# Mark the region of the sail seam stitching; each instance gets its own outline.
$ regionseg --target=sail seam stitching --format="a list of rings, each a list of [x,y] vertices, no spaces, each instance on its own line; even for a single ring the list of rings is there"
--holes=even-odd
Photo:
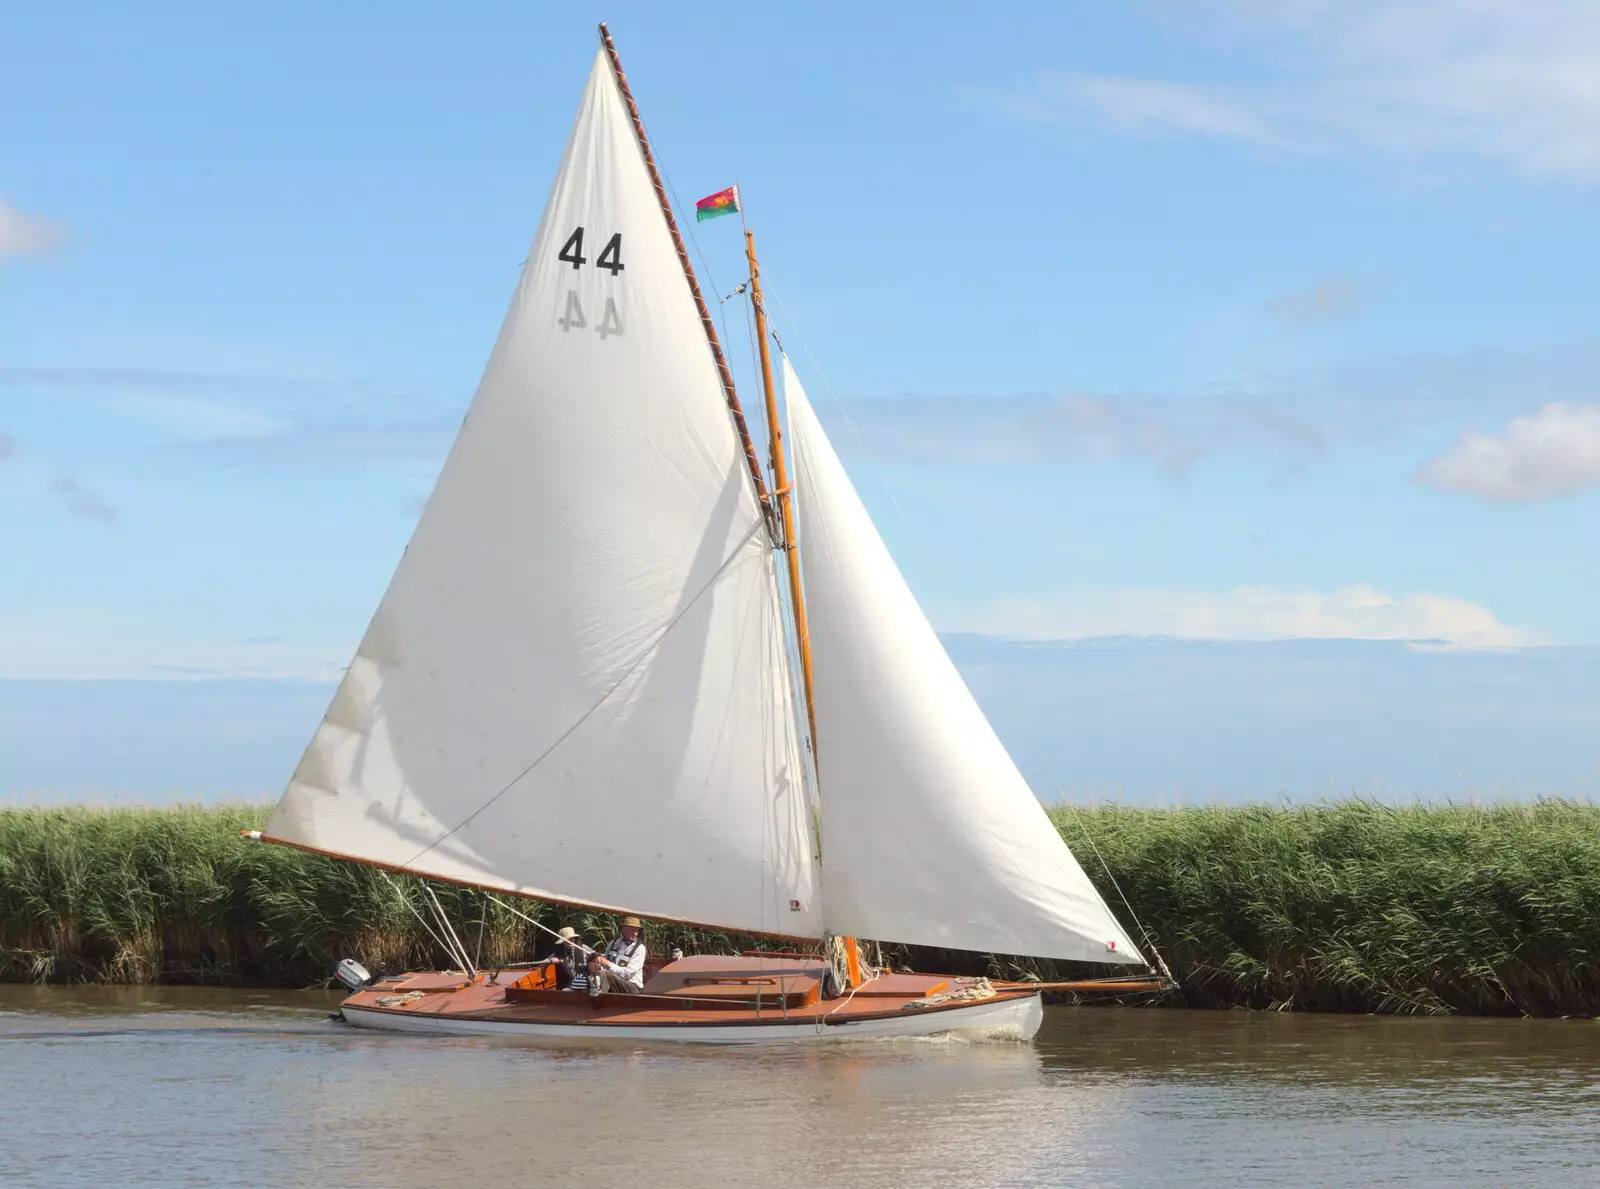
[[[557,749],[609,700],[612,696],[659,647],[682,619],[721,578],[750,542],[766,525],[765,518],[759,518],[710,578],[661,630],[596,702],[588,709],[565,731],[510,781],[457,825],[411,857],[402,866],[408,867],[461,830],[518,784]]]

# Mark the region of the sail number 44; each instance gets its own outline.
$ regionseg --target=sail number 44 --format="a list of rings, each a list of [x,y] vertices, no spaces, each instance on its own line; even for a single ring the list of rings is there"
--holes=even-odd
[[[594,267],[609,271],[614,277],[626,267],[621,258],[622,234],[618,232],[611,235],[594,261]],[[586,329],[590,324],[584,312],[582,303],[576,290],[568,290],[565,307],[558,323],[564,332]],[[575,271],[580,269],[590,261],[584,254],[585,229],[580,225],[570,234],[558,255],[560,261],[570,264]],[[625,332],[614,296],[606,296],[603,316],[594,328],[603,340]]]
[[[615,276],[626,267],[621,258],[622,233],[618,232],[610,236],[594,263],[595,267],[608,270]],[[570,235],[558,255],[558,259],[571,264],[574,270],[580,269],[589,260],[583,255],[585,228],[579,225]]]

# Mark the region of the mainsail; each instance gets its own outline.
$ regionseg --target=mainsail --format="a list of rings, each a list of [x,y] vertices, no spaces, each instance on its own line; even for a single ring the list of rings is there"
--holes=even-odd
[[[1095,962],[1138,963],[1143,961],[1054,828],[960,677],[879,536],[786,359],[783,372],[794,460],[800,550],[812,655],[822,831],[824,915],[829,931],[904,943]]]
[[[266,831],[269,839],[490,888],[668,919],[795,936],[820,937],[822,921],[771,542],[696,309],[612,68],[603,50],[595,62],[565,156],[504,325],[462,428],[382,603]]]

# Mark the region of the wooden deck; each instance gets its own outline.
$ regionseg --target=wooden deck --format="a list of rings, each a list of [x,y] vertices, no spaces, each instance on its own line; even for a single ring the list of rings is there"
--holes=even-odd
[[[824,967],[819,960],[698,955],[667,963],[649,976],[640,995],[556,991],[551,968],[502,973],[494,983],[490,974],[428,973],[403,975],[377,983],[346,998],[345,1007],[403,1014],[420,1022],[427,1017],[533,1024],[689,1027],[748,1026],[760,1024],[834,1024],[971,1006],[971,999],[926,1003],[934,997],[976,986],[980,980],[928,974],[886,974],[865,983],[854,992],[828,1000],[820,997]],[[997,987],[989,1001],[1023,998],[1035,993],[1031,988]]]

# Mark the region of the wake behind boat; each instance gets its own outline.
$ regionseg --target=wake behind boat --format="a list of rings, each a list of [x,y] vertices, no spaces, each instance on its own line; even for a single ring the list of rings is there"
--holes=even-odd
[[[786,358],[780,358],[796,470],[788,472],[753,235],[744,232],[767,415],[768,468],[760,460],[616,52],[602,25],[602,43],[523,275],[478,390],[406,552],[329,707],[261,840],[528,899],[783,939],[815,954],[695,956],[648,968],[640,994],[581,995],[557,989],[550,970],[475,972],[441,912],[437,932],[463,970],[366,981],[342,1005],[350,1023],[390,1030],[745,1041],[923,1034],[963,1030],[1031,1036],[1042,1020],[1038,986],[871,970],[852,938],[1130,966],[1147,964],[1063,842],[965,686],[884,546]],[[1070,989],[1156,990],[1166,983],[1149,978]],[[707,201],[713,212],[739,209],[732,189]]]

